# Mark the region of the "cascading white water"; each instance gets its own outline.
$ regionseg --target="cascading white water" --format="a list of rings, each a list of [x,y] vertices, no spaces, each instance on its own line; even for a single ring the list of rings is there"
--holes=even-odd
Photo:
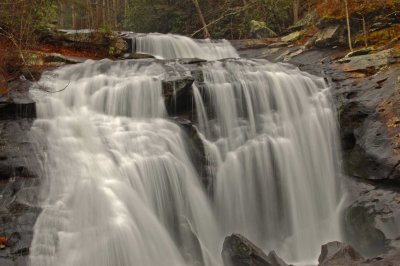
[[[224,236],[235,232],[241,233],[266,250],[276,250],[284,259],[295,260],[314,260],[323,241],[339,238],[335,213],[337,204],[335,176],[338,170],[338,156],[336,148],[336,125],[327,87],[322,79],[308,75],[288,66],[241,59],[202,63],[204,83],[198,82],[193,87],[199,126],[209,159],[217,165],[211,195],[207,195],[191,162],[185,146],[185,138],[178,126],[168,120],[162,96],[162,80],[171,75],[191,75],[178,61],[165,63],[149,60],[111,62],[107,60],[97,62],[91,61],[58,69],[42,78],[39,84],[58,92],[38,103],[38,116],[33,129],[39,136],[45,136],[44,158],[45,172],[43,211],[35,226],[30,258],[32,266],[95,266],[222,265],[220,254]],[[199,45],[189,57],[201,57],[193,54],[232,58],[232,54],[211,55],[212,50]],[[164,58],[185,57],[187,54],[161,51]],[[186,39],[177,38],[175,45],[185,45]],[[151,53],[158,55],[155,47]]]
[[[236,51],[227,40],[222,40],[216,41],[207,39],[205,40],[198,40],[196,41],[190,38],[184,36],[171,34],[164,34],[153,33],[149,34],[135,35],[133,39],[136,48],[136,52],[150,54],[162,59],[191,58],[196,58],[208,60],[216,60],[226,58],[235,58],[239,57]]]
[[[218,162],[214,186],[215,207],[224,235],[234,232],[242,233],[267,250],[276,250],[285,257],[292,260],[309,260],[318,256],[320,245],[326,241],[338,238],[339,232],[336,208],[338,203],[336,178],[338,171],[337,128],[328,90],[322,78],[313,77],[290,67],[263,61],[232,60],[203,64],[203,69],[205,84],[203,93],[209,95],[211,118],[207,118],[207,113],[201,98],[197,97],[197,110],[201,129],[206,136],[208,150]]]
[[[165,113],[161,91],[161,78],[164,71],[160,64],[145,63],[103,61],[86,63],[57,70],[54,74],[56,78],[42,78],[42,85],[57,90],[62,89],[69,83],[66,89],[38,104],[38,119],[35,123],[35,130],[47,136],[46,162],[46,190],[47,198],[43,205],[43,211],[36,224],[31,253],[31,266],[60,265],[72,266],[85,265],[107,266],[130,265],[184,265],[190,254],[199,254],[197,260],[205,260],[205,265],[215,264],[220,238],[210,205],[199,183],[195,172],[187,155],[179,127],[163,118]],[[199,243],[192,234],[197,235]]]

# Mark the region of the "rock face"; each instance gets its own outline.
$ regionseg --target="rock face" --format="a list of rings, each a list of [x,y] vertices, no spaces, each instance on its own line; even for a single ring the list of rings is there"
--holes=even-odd
[[[243,236],[239,234],[233,234],[230,236],[226,237],[223,246],[222,255],[223,261],[225,266],[288,266],[283,260],[278,257],[274,251],[270,252],[268,256],[259,248]]]
[[[33,140],[30,136],[29,131],[31,126],[32,120],[28,119],[18,119],[8,120],[0,119],[0,225],[0,236],[5,236],[7,239],[6,248],[0,251],[0,265],[27,265],[27,258],[33,235],[33,227],[40,212],[38,205],[38,193],[40,170],[37,153],[35,151]]]
[[[362,253],[369,257],[376,256],[382,253],[385,253],[391,249],[400,247],[400,191],[383,186],[379,186],[366,183],[361,180],[354,180],[347,177],[345,184],[349,191],[349,200],[350,204],[345,208],[343,218],[343,225],[346,241]]]
[[[344,36],[344,34],[345,30],[343,26],[339,25],[332,25],[327,27],[320,30],[317,35],[315,41],[315,46],[321,48],[325,48],[342,45],[345,43]]]
[[[5,248],[0,250],[0,265],[16,265],[21,266],[28,265],[27,257],[33,236],[33,227],[40,212],[38,205],[38,196],[39,178],[41,171],[39,160],[36,150],[36,146],[30,132],[33,120],[36,115],[35,102],[29,97],[28,93],[31,82],[24,80],[17,80],[9,84],[10,91],[0,104],[0,237],[4,237],[7,239]]]
[[[189,77],[167,79],[167,80],[162,81],[162,91],[167,110],[169,115],[174,116],[178,114],[181,114],[185,111],[190,110],[193,105],[193,96],[192,85],[194,81],[193,77],[187,76]]]
[[[9,91],[7,94],[0,98],[0,119],[10,119],[27,118],[31,118],[36,117],[36,106],[34,102],[29,95],[29,87],[31,86],[31,82],[24,80],[19,79],[9,84]]]
[[[365,259],[353,248],[349,245],[336,241],[325,244],[321,248],[321,253],[318,260],[320,266],[335,266],[348,265],[346,266],[355,265]]]
[[[208,159],[204,145],[204,144],[200,137],[198,130],[193,123],[189,120],[183,118],[177,117],[173,117],[172,120],[182,128],[187,138],[185,142],[187,146],[189,156],[190,156],[194,166],[200,178],[200,180],[206,190],[212,195],[213,187],[213,180],[216,166]]]
[[[277,35],[277,34],[268,28],[265,22],[261,21],[252,20],[251,22],[250,20],[250,28],[251,26],[250,32],[253,36],[255,38],[263,38],[276,37]]]
[[[302,36],[303,32],[301,31],[296,31],[294,32],[289,34],[283,37],[282,36],[282,41],[285,42],[293,42],[297,40]]]

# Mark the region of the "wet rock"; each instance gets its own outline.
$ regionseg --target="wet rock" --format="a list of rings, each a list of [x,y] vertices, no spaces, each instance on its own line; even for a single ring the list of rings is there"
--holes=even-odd
[[[21,239],[21,236],[19,232],[13,232],[7,239],[6,246],[10,247],[14,247]]]
[[[394,62],[400,61],[398,58],[394,57],[395,49],[389,49],[378,52],[374,54],[358,55],[350,57],[346,57],[338,61],[344,64],[340,67],[345,71],[369,71],[372,69],[376,69],[386,65],[396,63]]]
[[[381,187],[363,182],[362,180],[357,180],[345,178],[345,185],[348,191],[348,198],[349,205],[344,208],[343,217],[343,225],[346,241],[367,257],[371,257],[379,255],[393,248],[400,248],[400,192],[395,189],[391,189],[390,186]]]
[[[265,39],[246,39],[242,40],[239,40],[231,41],[232,45],[238,50],[255,49],[264,48],[268,46],[268,45],[272,43],[270,42]]]
[[[208,160],[205,147],[203,142],[199,134],[198,130],[191,121],[183,118],[177,117],[170,118],[181,127],[186,135],[187,139],[188,140],[184,142],[187,143],[188,154],[190,155],[191,159],[200,179],[200,181],[205,189],[211,196],[213,188],[212,185],[216,166],[214,165]]]
[[[345,265],[349,266],[352,265],[356,265],[360,262],[364,260],[364,259],[354,248],[347,244],[342,243],[337,241],[333,241],[321,246],[321,253],[318,260],[320,266],[338,266]]]
[[[122,56],[123,59],[143,59],[156,58],[153,56],[148,54],[140,53],[127,53]]]
[[[0,119],[8,119],[27,118],[31,118],[36,117],[36,104],[34,100],[30,97],[29,93],[29,89],[32,83],[22,78],[23,79],[18,79],[8,84],[9,88],[9,92],[7,96],[8,97],[0,98]]]
[[[276,266],[287,266],[289,265],[285,263],[283,259],[282,259],[277,255],[275,251],[271,251],[268,255],[269,260],[271,264],[271,265]]]
[[[366,55],[374,51],[374,48],[370,47],[365,48],[359,49],[349,53],[345,56],[345,58],[357,56],[364,55]]]
[[[14,261],[10,259],[8,259],[0,258],[0,265],[3,266],[15,266]]]
[[[74,64],[81,63],[85,61],[85,59],[69,56],[65,56],[58,53],[44,53],[43,55],[45,64],[46,63],[59,63]]]
[[[259,248],[243,236],[239,234],[233,234],[230,236],[226,237],[223,246],[222,255],[223,261],[225,266],[288,266],[285,262],[277,256],[275,252],[271,252],[268,256]]]
[[[0,251],[0,256],[4,261],[13,265],[27,265],[27,260],[19,257],[28,255],[33,235],[33,227],[40,212],[38,205],[40,166],[39,160],[30,131],[32,120],[26,119],[4,120],[0,120],[0,174],[1,178],[0,187],[0,233],[6,236],[7,240],[5,249]]]
[[[344,38],[345,28],[341,25],[332,25],[322,29],[317,33],[315,41],[315,46],[321,48],[326,48],[330,47],[343,45],[345,42]]]
[[[193,77],[190,76],[186,77],[181,77],[168,79],[162,81],[162,92],[165,102],[168,113],[171,116],[173,116],[184,113],[191,110],[193,105],[192,89],[192,85],[194,81]]]
[[[255,38],[265,38],[276,37],[277,35],[275,32],[268,28],[265,22],[261,21],[252,20],[251,22],[250,20],[250,32],[253,36]]]
[[[268,45],[269,50],[270,49],[275,48],[279,48],[288,46],[288,43],[286,42],[278,42]]]
[[[287,43],[296,41],[297,40],[301,37],[304,32],[302,31],[298,31],[291,33],[281,38],[282,41]]]
[[[364,266],[364,265],[373,266],[395,266],[400,265],[400,249],[398,249],[386,255],[377,257],[370,259],[365,260],[362,264]]]

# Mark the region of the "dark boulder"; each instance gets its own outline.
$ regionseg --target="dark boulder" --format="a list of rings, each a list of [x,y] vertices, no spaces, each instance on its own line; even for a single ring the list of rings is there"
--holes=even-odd
[[[9,88],[9,92],[7,96],[0,98],[0,119],[7,119],[28,118],[32,118],[36,117],[36,104],[34,100],[30,97],[29,92],[32,82],[28,81],[24,79],[18,79],[8,84]]]
[[[354,248],[347,244],[342,243],[337,241],[333,241],[321,246],[321,253],[318,260],[320,266],[337,266],[348,265],[346,266],[356,265],[360,262],[364,260],[364,259]]]
[[[162,92],[167,110],[169,115],[172,116],[178,115],[192,110],[193,104],[193,94],[192,85],[194,81],[193,77],[187,76],[188,77],[183,77],[167,79],[162,81]]]
[[[239,234],[233,234],[230,236],[226,237],[223,246],[222,255],[223,261],[225,266],[288,266],[285,262],[277,256],[275,252],[270,252],[268,256],[259,248],[243,236]]]
[[[172,120],[182,128],[186,138],[187,138],[185,142],[187,147],[189,156],[190,156],[194,166],[200,178],[200,182],[202,183],[205,190],[212,194],[213,189],[212,185],[213,185],[214,174],[216,171],[216,167],[207,157],[206,150],[203,142],[199,134],[197,127],[189,120],[183,118],[177,117],[173,117]]]
[[[334,46],[343,46],[345,43],[345,27],[341,25],[331,25],[324,28],[320,29],[316,36],[315,42],[315,46],[319,48],[330,48]]]

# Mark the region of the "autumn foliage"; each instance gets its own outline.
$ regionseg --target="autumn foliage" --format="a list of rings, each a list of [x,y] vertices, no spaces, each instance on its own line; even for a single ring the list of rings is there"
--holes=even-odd
[[[361,15],[378,14],[387,10],[395,10],[400,11],[400,1],[396,0],[348,0],[349,9],[350,15]],[[329,17],[341,19],[345,18],[344,0],[320,0],[317,6],[317,10],[321,17]]]

